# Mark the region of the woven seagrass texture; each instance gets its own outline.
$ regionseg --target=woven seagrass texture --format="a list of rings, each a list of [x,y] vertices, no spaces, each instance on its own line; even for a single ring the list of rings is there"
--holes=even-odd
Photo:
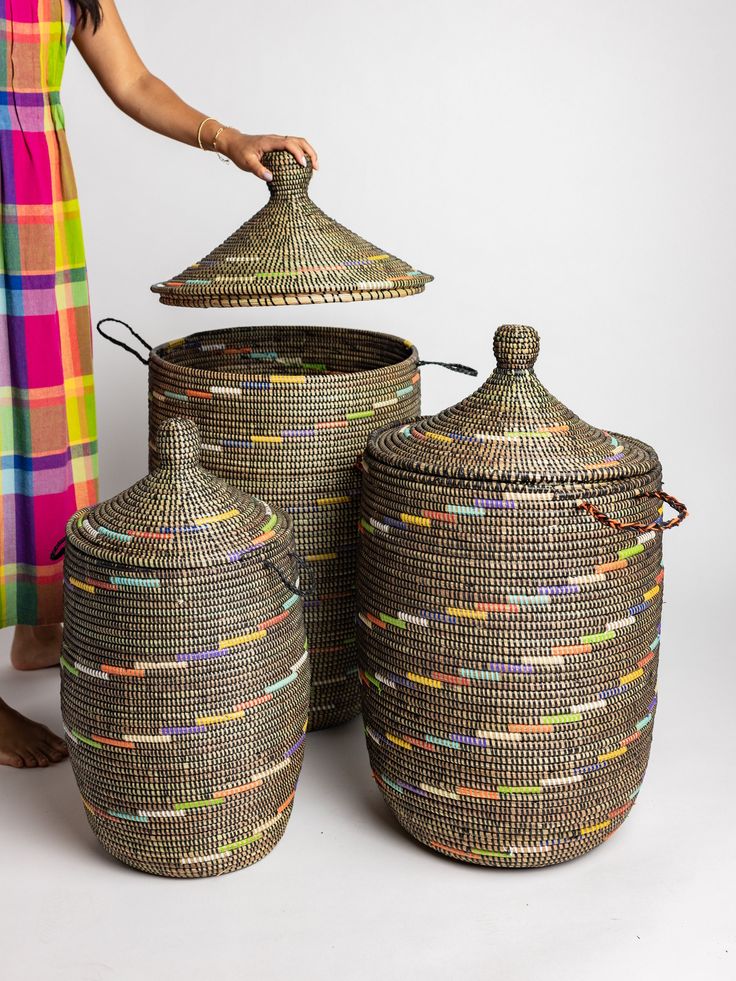
[[[574,858],[603,841],[619,827],[636,799],[647,766],[655,711],[663,580],[661,532],[660,464],[653,450],[642,442],[589,427],[545,390],[533,372],[540,339],[531,328],[506,326],[496,333],[497,370],[479,391],[454,408],[410,425],[387,427],[372,436],[365,454],[358,581],[358,656],[367,744],[375,779],[400,824],[421,843],[455,859],[496,867],[543,866]],[[641,522],[647,531],[612,528],[578,506],[583,499],[617,520]]]
[[[311,729],[318,729],[342,723],[358,714],[360,701],[355,654],[355,575],[360,477],[359,458],[373,428],[414,416],[420,409],[420,379],[415,348],[399,338],[365,331],[316,327],[250,327],[201,333],[160,347],[150,357],[150,429],[152,436],[164,418],[187,417],[196,421],[202,434],[202,465],[247,492],[260,495],[293,516],[296,550],[304,566],[305,614],[312,666]],[[159,458],[152,444],[151,461],[154,466]]]
[[[196,307],[218,307],[296,305],[394,298],[420,293],[433,278],[358,236],[328,216],[311,201],[307,190],[312,176],[311,162],[302,168],[286,150],[264,154],[263,163],[273,173],[269,202],[225,241],[204,258],[170,280],[152,286],[163,304]]]
[[[301,601],[290,584],[296,585],[291,518],[234,489],[199,467],[199,434],[191,420],[169,420],[157,434],[161,466],[119,496],[78,513],[68,523],[65,563],[65,616],[62,665],[62,711],[72,764],[90,825],[104,847],[119,860],[141,870],[165,876],[198,877],[222,874],[259,861],[278,843],[289,818],[302,759],[308,708],[309,674]]]

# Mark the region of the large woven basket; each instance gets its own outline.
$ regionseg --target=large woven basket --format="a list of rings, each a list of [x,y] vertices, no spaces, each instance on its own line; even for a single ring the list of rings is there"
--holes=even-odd
[[[578,856],[608,838],[624,820],[639,793],[648,760],[655,712],[663,581],[661,532],[684,519],[685,507],[661,492],[661,468],[655,452],[641,441],[589,427],[551,395],[534,375],[539,338],[530,327],[506,326],[496,333],[497,371],[472,397],[430,419],[384,429],[371,438],[364,460],[359,577],[359,662],[367,743],[374,775],[390,808],[407,831],[425,845],[456,859],[492,867],[545,866]],[[681,514],[665,522],[662,501],[669,501]]]
[[[311,162],[302,168],[287,151],[275,151],[264,155],[263,162],[273,173],[268,203],[211,253],[173,278],[152,287],[164,304],[193,307],[269,306],[344,302],[401,297],[421,293],[432,277],[357,235],[325,214],[308,196],[308,186],[312,175]]]
[[[119,496],[76,514],[68,524],[65,566],[65,616],[62,667],[62,710],[73,768],[91,827],[105,848],[116,858],[139,869],[166,876],[193,877],[216,875],[249,865],[266,855],[284,834],[302,761],[307,716],[309,675],[301,601],[295,590],[291,518],[235,490],[198,467],[199,439],[194,423],[171,419],[157,434],[161,467]]]
[[[306,619],[312,665],[311,729],[320,729],[352,719],[360,711],[355,646],[355,576],[360,476],[359,459],[372,429],[416,415],[421,401],[417,350],[408,342],[392,336],[359,330],[316,327],[250,327],[201,333],[159,347],[149,356],[151,439],[162,421],[176,416],[195,420],[202,434],[202,465],[248,493],[256,494],[293,515],[296,547],[305,567]],[[154,467],[159,458],[151,442],[151,462]]]

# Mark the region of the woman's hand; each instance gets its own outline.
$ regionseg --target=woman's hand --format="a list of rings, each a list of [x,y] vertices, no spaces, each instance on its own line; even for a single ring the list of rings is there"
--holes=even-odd
[[[271,181],[273,176],[262,163],[263,154],[273,150],[285,150],[291,153],[301,166],[307,166],[307,156],[311,159],[313,169],[317,170],[319,165],[316,151],[306,139],[299,137],[271,135],[247,135],[231,128],[225,128],[217,140],[217,150],[234,162],[241,169],[252,173],[265,181]]]

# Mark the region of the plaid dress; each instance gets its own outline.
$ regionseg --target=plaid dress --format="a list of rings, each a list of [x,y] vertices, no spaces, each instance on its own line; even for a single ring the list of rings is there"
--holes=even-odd
[[[72,0],[0,0],[0,44],[4,74],[0,81],[0,397],[0,625],[60,623],[62,616],[62,563],[51,556],[73,511],[96,500],[97,450],[87,280],[77,192],[67,144],[59,89],[67,50],[75,24],[76,10]]]

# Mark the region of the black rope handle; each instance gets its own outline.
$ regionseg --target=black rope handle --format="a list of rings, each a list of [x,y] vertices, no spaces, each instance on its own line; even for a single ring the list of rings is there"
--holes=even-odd
[[[303,590],[299,588],[299,586],[290,581],[281,569],[276,564],[269,560],[264,560],[263,567],[274,572],[283,584],[296,595],[303,598],[308,594],[308,590]]]
[[[66,538],[62,537],[53,548],[50,554],[50,561],[55,562],[64,557],[65,551]]]
[[[103,324],[110,323],[115,323],[125,327],[134,338],[136,338],[145,349],[150,352],[153,347],[131,327],[128,323],[113,317],[107,317],[98,322],[96,328],[99,334],[114,345],[119,347],[127,351],[139,360],[143,365],[148,365],[148,358],[144,358],[139,352],[122,341],[107,333],[101,329]]]
[[[471,367],[456,363],[449,363],[434,361],[419,360],[417,363],[417,367],[432,365],[440,366],[454,372],[474,377],[478,377],[478,371]]]

